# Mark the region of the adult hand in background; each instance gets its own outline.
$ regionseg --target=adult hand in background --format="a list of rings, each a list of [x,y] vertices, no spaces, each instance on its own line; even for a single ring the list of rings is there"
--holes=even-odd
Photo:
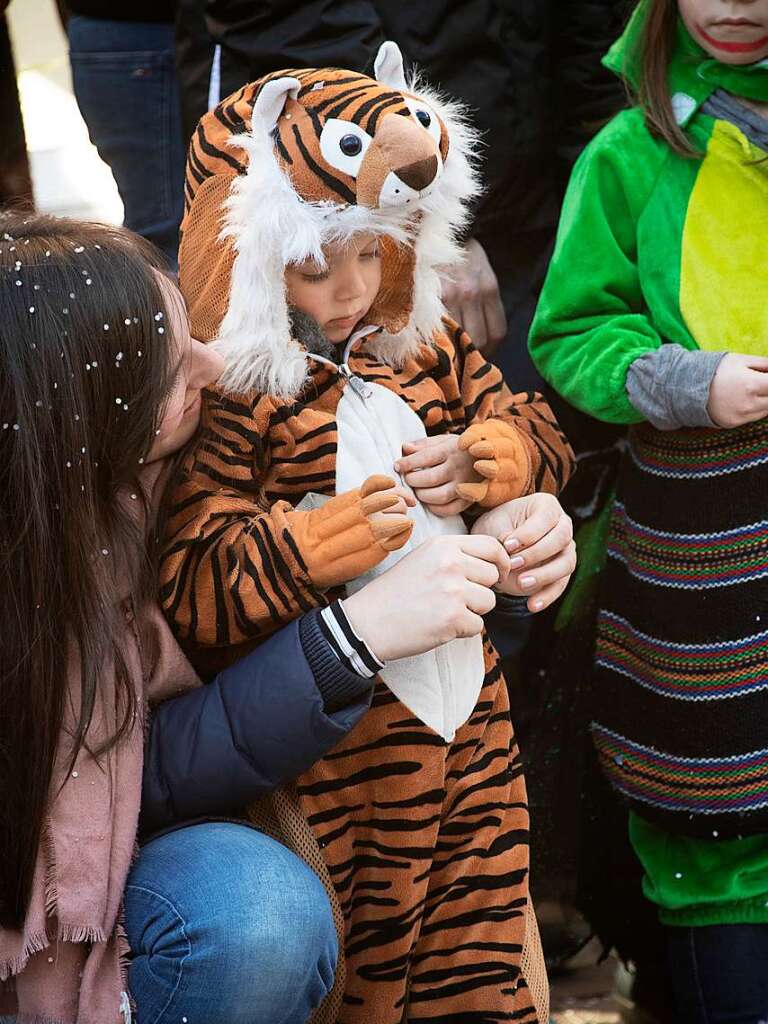
[[[536,493],[512,500],[483,514],[473,525],[472,535],[487,534],[503,544],[510,557],[510,573],[502,577],[496,589],[506,594],[528,597],[527,606],[531,612],[539,612],[554,602],[564,591],[576,566],[576,551],[571,520],[553,494]]]
[[[507,333],[507,321],[499,290],[497,277],[481,244],[472,237],[465,246],[466,260],[450,268],[442,278],[442,297],[444,305],[452,318],[463,327],[476,347],[487,357],[491,356]]]
[[[385,661],[423,653],[458,637],[469,637],[482,633],[483,616],[494,608],[496,600],[493,588],[509,574],[510,559],[500,542],[491,536],[460,536],[446,535],[427,540],[392,567],[343,602],[351,624],[359,636],[365,640],[380,660]]]
[[[732,428],[764,418],[768,416],[768,358],[727,352],[720,362],[711,383],[707,410],[712,421],[719,427]]]

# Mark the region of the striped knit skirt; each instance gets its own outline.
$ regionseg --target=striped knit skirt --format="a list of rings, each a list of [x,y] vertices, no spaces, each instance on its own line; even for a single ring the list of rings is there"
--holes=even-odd
[[[598,632],[593,737],[604,772],[639,813],[672,831],[706,837],[768,832],[768,421],[732,430],[696,430],[660,432],[646,424],[632,430],[613,512]]]

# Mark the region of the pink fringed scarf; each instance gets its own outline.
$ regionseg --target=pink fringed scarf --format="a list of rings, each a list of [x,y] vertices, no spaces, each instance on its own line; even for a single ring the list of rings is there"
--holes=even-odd
[[[135,725],[127,738],[101,759],[101,767],[83,750],[60,791],[61,780],[69,761],[63,743],[54,776],[53,799],[38,855],[32,897],[22,931],[0,930],[0,1015],[17,1015],[18,1024],[127,1024],[131,1019],[122,960],[128,949],[120,923],[123,890],[134,853],[141,792],[146,707],[200,685],[198,678],[173,638],[156,604],[135,619],[130,608],[126,616],[126,661],[139,700]],[[114,675],[105,671],[101,701],[94,714],[88,741],[94,746],[107,731],[103,708],[113,706]],[[163,466],[157,464],[147,467],[143,484],[154,498],[162,492]],[[71,669],[74,690],[70,707],[78,707],[79,667],[74,660]],[[144,651],[153,651],[153,664],[146,664]]]

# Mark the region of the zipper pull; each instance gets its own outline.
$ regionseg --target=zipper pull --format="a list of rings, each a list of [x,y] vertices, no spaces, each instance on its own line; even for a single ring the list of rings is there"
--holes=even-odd
[[[357,395],[364,400],[372,397],[372,390],[363,379],[352,373],[348,365],[345,363],[339,366],[339,372],[347,381]]]

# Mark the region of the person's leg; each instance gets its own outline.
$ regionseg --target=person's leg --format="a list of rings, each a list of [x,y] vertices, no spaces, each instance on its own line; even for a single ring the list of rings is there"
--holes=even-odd
[[[667,950],[671,979],[676,999],[678,1024],[764,1024],[768,1019],[768,924],[667,928]]]
[[[125,207],[125,225],[150,240],[164,251],[172,265],[176,266],[179,226],[183,212],[183,193],[185,146],[182,136],[178,83],[176,79],[173,24],[121,22],[73,15],[68,24],[74,92],[92,142],[111,169]]]
[[[139,1024],[302,1024],[331,988],[339,950],[328,897],[316,875],[286,847],[248,826],[231,823],[205,823],[184,828],[156,838],[143,847],[129,877],[125,892],[125,926],[132,953],[128,984],[137,1009]]]

